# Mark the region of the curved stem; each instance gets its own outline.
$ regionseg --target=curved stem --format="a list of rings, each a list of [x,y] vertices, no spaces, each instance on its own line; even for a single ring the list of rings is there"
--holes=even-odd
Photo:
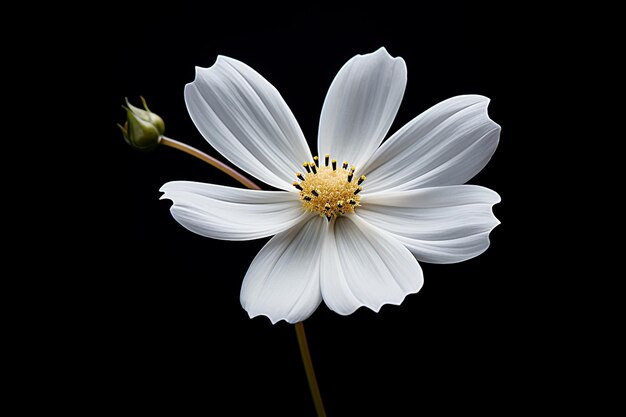
[[[233,178],[248,188],[260,190],[259,186],[234,169],[209,155],[197,149],[176,140],[162,136],[160,142],[162,144],[177,149],[202,160]],[[303,323],[301,322],[295,324],[296,335],[304,366],[306,375],[311,392],[318,417],[327,417],[324,408],[308,346]]]
[[[196,157],[200,159],[221,171],[230,176],[248,188],[260,190],[260,187],[237,171],[227,165],[205,153],[184,143],[162,136],[159,143],[182,151],[188,154]]]

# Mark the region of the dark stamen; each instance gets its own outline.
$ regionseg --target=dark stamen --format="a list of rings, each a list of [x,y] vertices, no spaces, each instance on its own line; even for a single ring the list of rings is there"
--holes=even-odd
[[[293,186],[297,189],[301,191],[303,191],[303,189],[299,183],[297,182],[293,182]]]
[[[347,169],[348,165],[348,162],[343,162],[342,168],[345,169]]]
[[[333,172],[334,171],[337,169],[337,162],[334,158],[332,161]]]
[[[296,173],[297,178],[301,180],[302,181],[306,180],[305,179],[305,178],[302,173],[298,172],[299,173]]]
[[[317,173],[317,168],[315,164],[309,164],[310,167],[314,175],[315,174]]]
[[[307,162],[303,163],[303,167],[305,168],[308,173],[311,173],[311,168],[310,170],[309,164],[310,163]]]
[[[310,192],[316,197],[317,197],[319,196],[319,192],[315,189]]]
[[[331,155],[327,154],[325,156],[325,166],[328,166],[329,164],[329,160],[330,156]]]
[[[366,176],[364,175],[360,177],[357,183],[357,185],[359,185],[364,181],[366,180]]]
[[[361,190],[362,192],[362,187],[359,186],[354,192],[354,195],[358,194]]]
[[[306,201],[310,201],[313,199],[309,196],[304,196],[304,200]]]

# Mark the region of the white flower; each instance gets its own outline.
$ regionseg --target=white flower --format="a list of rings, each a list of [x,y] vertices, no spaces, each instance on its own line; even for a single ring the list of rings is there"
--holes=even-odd
[[[197,128],[216,150],[245,172],[282,191],[261,191],[184,181],[169,182],[162,187],[163,197],[174,201],[170,211],[176,220],[189,230],[214,239],[249,240],[275,235],[255,257],[244,279],[241,292],[241,304],[251,317],[264,314],[274,323],[282,319],[294,324],[309,317],[323,300],[335,312],[347,316],[363,305],[377,312],[384,304],[400,304],[408,294],[419,292],[424,280],[418,260],[435,263],[455,263],[475,257],[489,248],[489,232],[499,223],[491,209],[500,199],[497,193],[481,186],[463,185],[486,165],[498,145],[500,127],[487,117],[488,98],[474,94],[450,98],[423,112],[382,143],[399,108],[405,90],[407,69],[402,57],[392,58],[383,47],[373,53],[355,56],[343,66],[330,86],[321,114],[318,141],[319,159],[311,154],[300,127],[279,92],[257,72],[238,60],[220,56],[211,68],[196,68],[196,79],[185,87],[186,106]]]

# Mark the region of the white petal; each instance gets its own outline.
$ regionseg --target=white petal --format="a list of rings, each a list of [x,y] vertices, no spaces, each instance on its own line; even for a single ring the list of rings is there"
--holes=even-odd
[[[174,218],[188,230],[210,238],[235,241],[255,239],[270,236],[285,230],[303,221],[312,214],[303,211],[297,194],[280,191],[266,191],[242,189],[216,185],[184,181],[176,181],[165,184],[160,191],[165,193],[161,199],[171,199],[174,203],[170,209]]]
[[[244,279],[241,292],[241,304],[251,317],[266,315],[273,323],[282,320],[292,323],[296,323],[304,320],[310,316],[321,303],[320,280],[320,258],[323,241],[328,228],[327,221],[319,216],[314,216],[307,222],[298,227],[276,235],[261,250],[252,263]]]
[[[211,68],[196,68],[196,79],[185,86],[185,99],[189,113],[197,128],[211,145],[231,162],[251,175],[275,187],[290,191],[294,191],[291,185],[296,172],[301,170],[301,164],[306,161],[312,161],[312,156],[301,130],[289,108],[277,90],[266,80],[251,68],[243,63],[231,58],[219,56]]]
[[[341,69],[330,86],[323,107],[320,120],[318,142],[319,156],[329,154],[341,164],[344,160],[359,167],[373,154],[386,135],[395,117],[404,93],[407,77],[406,65],[401,57],[392,58],[383,47],[375,52],[364,55],[358,55],[349,60]]]
[[[382,192],[362,197],[357,215],[369,223],[397,237],[421,261],[436,263],[453,263],[467,260],[484,252],[489,247],[489,234],[499,223],[492,211],[492,206],[500,201],[498,194],[487,188],[471,185],[426,188],[412,191],[390,192]]]
[[[377,312],[385,304],[399,305],[408,294],[418,292],[423,284],[422,270],[415,258],[400,242],[386,233],[376,229],[355,215],[348,215],[337,220],[332,231],[327,237],[322,258],[321,288],[324,301],[331,310],[343,315],[350,314],[360,307],[365,306]]]
[[[435,186],[463,184],[480,171],[487,163],[496,149],[499,140],[500,126],[489,119],[487,112],[488,98],[476,95],[466,95],[451,98],[438,104],[415,118],[386,141],[376,152],[368,163],[361,170],[369,178],[363,193],[383,190],[404,190]]]

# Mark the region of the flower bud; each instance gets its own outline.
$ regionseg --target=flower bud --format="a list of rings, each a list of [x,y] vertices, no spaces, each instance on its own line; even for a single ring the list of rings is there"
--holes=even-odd
[[[141,97],[144,109],[131,105],[126,98],[126,106],[121,106],[126,110],[127,116],[127,120],[123,126],[118,124],[126,141],[131,147],[141,150],[149,150],[153,149],[159,144],[161,137],[164,133],[164,123],[161,117],[152,112],[148,109],[145,99]]]

